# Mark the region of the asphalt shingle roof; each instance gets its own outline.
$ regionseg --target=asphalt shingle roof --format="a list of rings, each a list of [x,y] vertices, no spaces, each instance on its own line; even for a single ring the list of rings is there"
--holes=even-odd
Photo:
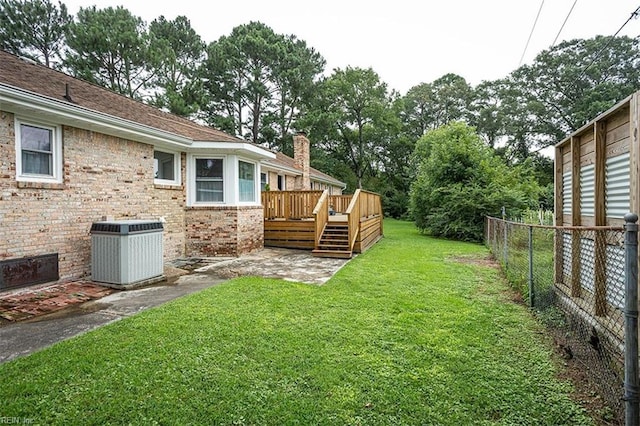
[[[73,77],[62,72],[51,69],[0,50],[0,83],[37,94],[57,101],[69,103],[82,108],[127,120],[197,141],[228,142],[247,142],[243,140],[207,126],[201,125],[182,117],[168,113],[94,84]],[[64,97],[68,91],[71,101]]]
[[[96,85],[0,50],[0,83],[15,88],[34,93],[59,102],[126,120],[196,141],[213,142],[231,142],[246,143],[246,141],[210,127],[196,123],[188,119],[169,113]],[[293,158],[278,152],[275,158],[267,162],[276,167],[295,168]],[[310,168],[311,177],[343,186],[342,182],[314,168]],[[70,99],[66,98],[67,92]]]

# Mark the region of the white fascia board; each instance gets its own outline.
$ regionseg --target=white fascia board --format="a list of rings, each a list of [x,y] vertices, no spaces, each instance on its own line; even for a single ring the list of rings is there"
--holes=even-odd
[[[279,172],[283,172],[288,175],[299,176],[303,175],[301,171],[297,169],[289,167],[277,165],[267,162],[263,162],[262,164],[262,168],[271,171]]]
[[[168,147],[181,148],[192,146],[193,141],[191,139],[135,122],[92,110],[76,105],[56,100],[0,83],[0,109],[19,114],[31,115],[38,113],[43,115],[51,121],[55,120],[61,124],[79,128],[85,128],[103,133],[141,142]]]
[[[341,187],[346,188],[346,183],[335,180],[331,180],[312,175],[311,177],[310,175],[311,180],[314,180],[323,183],[329,184],[333,186],[337,186]]]
[[[271,159],[275,158],[275,154],[265,149],[253,144],[247,142],[213,141],[194,141],[192,145],[189,148],[188,152],[205,152],[211,150],[221,151],[232,154],[237,154],[249,158],[257,160],[267,159]]]

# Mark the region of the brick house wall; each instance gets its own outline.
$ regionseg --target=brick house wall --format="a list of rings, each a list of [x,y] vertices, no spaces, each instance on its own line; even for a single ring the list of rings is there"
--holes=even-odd
[[[273,191],[278,190],[278,172],[268,171],[268,175],[267,180],[269,184],[270,190]]]
[[[186,211],[186,256],[239,256],[263,247],[263,206],[231,207],[221,206],[219,207],[189,207]]]
[[[238,243],[237,245],[238,255],[244,254],[264,247],[264,210],[263,206],[254,206],[252,207],[242,207],[238,208],[237,217],[238,217],[237,226]]]
[[[0,260],[54,253],[59,253],[60,280],[78,279],[90,276],[91,242],[89,231],[92,223],[104,219],[164,219],[164,260],[171,260],[187,254],[205,256],[220,254],[238,255],[262,246],[262,207],[242,208],[187,208],[184,188],[186,155],[182,153],[182,185],[154,185],[154,146],[63,125],[63,184],[16,182],[14,114],[0,111],[0,222],[2,229],[0,240]]]
[[[296,180],[295,176],[291,176],[287,175],[286,177],[285,175],[285,186],[287,191],[291,191],[295,190],[296,186]]]
[[[164,221],[163,247],[165,260],[171,260],[185,256],[186,235],[185,230],[185,217],[186,195],[184,184],[186,180],[186,154],[182,152],[180,161],[181,167],[181,185],[162,185],[154,184],[151,193],[151,200],[149,206],[151,213],[157,218],[162,218]],[[151,155],[153,158],[153,151]]]

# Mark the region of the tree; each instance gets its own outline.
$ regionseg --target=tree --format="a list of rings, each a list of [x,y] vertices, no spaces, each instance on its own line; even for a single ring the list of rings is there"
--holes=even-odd
[[[435,236],[471,241],[481,241],[485,215],[498,215],[502,206],[506,206],[511,212],[529,206],[537,206],[539,187],[533,178],[522,168],[508,168],[481,140],[471,127],[461,122],[453,122],[443,127],[429,132],[416,144],[416,152],[420,154],[418,175],[411,188],[411,212],[418,228]]]
[[[59,2],[57,6],[48,0],[0,0],[0,48],[14,54],[30,58],[48,67],[57,67],[62,61],[61,51],[65,41],[65,32],[72,19],[63,3]]]
[[[269,146],[275,147],[286,153],[291,153],[293,149],[290,135],[292,127],[299,117],[302,109],[309,103],[312,98],[318,76],[323,72],[326,63],[323,57],[312,48],[308,47],[304,41],[298,39],[294,36],[286,36],[283,48],[278,50],[278,54],[272,75],[275,89],[273,105],[273,109],[265,113],[261,141]],[[272,136],[268,135],[265,128],[272,129]]]
[[[470,106],[469,122],[488,145],[493,148],[505,133],[505,123],[508,119],[504,106],[503,99],[505,90],[505,82],[502,80],[484,81],[473,89],[473,94]]]
[[[403,100],[403,105],[402,118],[407,134],[416,140],[423,136],[432,126],[432,111],[435,106],[435,102],[432,84],[422,83],[409,89]]]
[[[539,54],[531,65],[524,65],[513,72],[507,80],[510,87],[503,97],[505,112],[511,119],[505,133],[511,137],[510,144],[521,144],[521,150],[529,150],[551,145],[634,92],[640,84],[640,52],[637,39],[626,37],[610,37],[598,36],[592,39],[566,41]]]
[[[410,183],[415,179],[416,172],[412,162],[412,156],[417,138],[409,133],[399,118],[404,110],[405,99],[395,95],[391,107],[396,118],[395,125],[389,127],[388,136],[384,140],[380,157],[380,162],[377,179],[367,184],[368,188],[381,194],[385,215],[397,218],[407,218],[408,212]]]
[[[259,22],[250,22],[249,24],[235,27],[230,36],[224,36],[209,45],[207,49],[208,57],[204,64],[202,73],[209,98],[208,108],[205,119],[214,125],[221,125],[229,131],[241,137],[246,137],[254,143],[259,143],[262,112],[269,107],[272,100],[270,84],[276,56],[276,52],[283,38],[275,34],[271,28]]]
[[[411,88],[404,97],[405,108],[403,112],[403,121],[409,134],[417,139],[424,135],[427,131],[444,125],[452,121],[467,120],[469,113],[469,104],[472,98],[472,90],[463,77],[451,73],[443,76],[430,83],[423,83]]]
[[[336,69],[332,75],[321,82],[318,87],[318,95],[305,117],[298,125],[304,128],[309,128],[311,137],[321,148],[329,152],[337,159],[348,165],[356,176],[358,188],[362,188],[366,177],[374,176],[380,168],[384,149],[399,130],[400,122],[392,106],[392,100],[387,91],[387,86],[371,68],[365,69],[348,67],[344,70]]]
[[[99,9],[94,6],[88,8],[80,8],[76,22],[70,24],[67,38],[68,50],[65,64],[75,76],[93,82],[130,97],[141,99],[149,81],[153,75],[149,72],[162,58],[152,56],[149,47],[149,41],[144,22],[122,7]]]
[[[198,111],[202,98],[203,89],[196,77],[197,70],[204,58],[205,45],[200,37],[191,26],[190,21],[184,16],[179,16],[172,21],[167,21],[163,15],[149,24],[150,45],[155,56],[161,58],[156,64],[153,83],[155,89],[161,89],[155,95],[151,102],[155,106],[168,109],[172,113],[184,116],[189,116]]]
[[[432,84],[434,95],[434,104],[432,123],[430,128],[434,129],[445,125],[453,121],[468,121],[469,105],[472,96],[472,92],[471,88],[464,78],[458,75],[449,73],[435,80]]]
[[[269,147],[282,150],[289,138],[290,130],[301,108],[311,95],[315,80],[324,68],[324,59],[316,52],[294,37],[277,34],[269,27],[259,22],[252,22],[233,29],[229,36],[224,36],[207,47],[207,59],[203,65],[201,73],[208,96],[208,102],[203,113],[205,120],[230,132]]]

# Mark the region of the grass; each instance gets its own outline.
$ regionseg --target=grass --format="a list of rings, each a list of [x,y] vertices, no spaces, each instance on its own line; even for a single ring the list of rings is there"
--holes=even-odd
[[[0,416],[33,419],[33,424],[104,424],[411,425],[573,425],[593,423],[569,397],[570,386],[556,379],[551,350],[543,344],[542,329],[523,306],[509,302],[506,285],[496,269],[472,262],[487,255],[486,249],[479,245],[437,240],[419,235],[409,222],[385,221],[385,238],[365,254],[357,257],[323,287],[259,278],[240,278],[175,301],[0,366]]]

